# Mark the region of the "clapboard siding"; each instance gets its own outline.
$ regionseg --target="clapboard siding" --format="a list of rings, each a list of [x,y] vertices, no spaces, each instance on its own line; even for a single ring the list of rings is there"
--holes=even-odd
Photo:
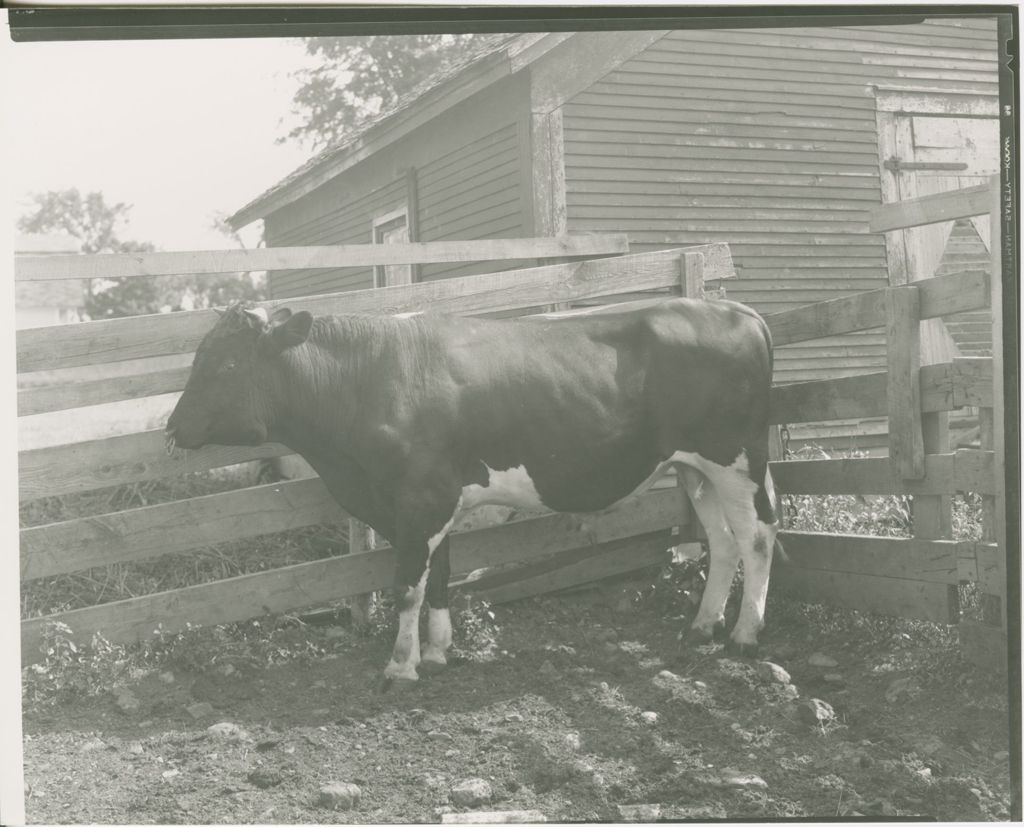
[[[529,162],[522,154],[521,121],[516,120],[504,124],[490,134],[470,144],[458,147],[422,168],[418,177],[419,200],[419,241],[430,241],[517,237],[529,234],[524,229],[525,206],[522,200],[530,194],[523,192],[523,165]],[[420,279],[425,280],[467,275],[496,270],[494,263],[484,264],[445,264],[425,265],[420,268]],[[501,262],[501,269],[511,268],[522,263]]]
[[[386,212],[406,201],[407,183],[403,177],[341,206],[327,214],[274,235],[270,246],[291,246],[371,243],[372,217]],[[268,274],[271,295],[280,298],[356,289],[373,285],[373,268],[343,268],[330,270],[302,270],[274,271]]]
[[[371,243],[373,218],[408,204],[410,169],[415,182],[415,202],[408,207],[416,211],[417,241],[425,241],[520,237],[531,234],[530,194],[524,184],[529,163],[528,150],[524,152],[524,125],[528,112],[528,80],[525,76],[506,79],[457,105],[442,118],[432,120],[393,145],[373,155],[304,196],[265,217],[268,246]],[[349,268],[332,270],[276,272],[269,274],[271,295],[276,298],[365,288],[373,285],[373,268]],[[495,270],[495,264],[432,265],[420,268],[419,278],[448,277]]]
[[[878,84],[993,92],[997,90],[996,25],[992,19],[891,26],[671,32],[573,98],[563,107],[569,232],[627,232],[635,250],[722,241],[730,243],[739,278],[724,285],[729,295],[767,314],[886,285],[887,263],[883,236],[868,232],[868,211],[881,201],[874,88]],[[779,348],[777,381],[790,382],[880,369],[885,359],[884,336],[878,330],[834,341]]]

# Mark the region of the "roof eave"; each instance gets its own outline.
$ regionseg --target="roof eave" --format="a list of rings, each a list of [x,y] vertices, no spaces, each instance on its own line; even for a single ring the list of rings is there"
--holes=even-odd
[[[230,226],[237,230],[295,201],[361,161],[404,136],[416,128],[490,85],[521,70],[572,35],[558,32],[524,37],[523,42],[515,41],[491,55],[487,55],[449,80],[430,90],[415,102],[370,128],[335,154],[329,155],[298,178],[287,185],[259,196],[226,219]]]

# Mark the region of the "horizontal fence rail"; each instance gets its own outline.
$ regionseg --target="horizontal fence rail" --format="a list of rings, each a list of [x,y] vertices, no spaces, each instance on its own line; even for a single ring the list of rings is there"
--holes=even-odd
[[[880,232],[911,228],[924,225],[987,214],[990,208],[990,197],[991,185],[985,184],[972,187],[918,197],[880,206],[871,211],[869,218],[869,228],[871,232]]]
[[[352,313],[393,314],[425,310],[454,314],[478,315],[609,296],[630,291],[674,288],[680,284],[679,259],[682,251],[677,249],[411,284],[260,303],[269,309],[286,304],[294,311],[307,310],[317,315]],[[17,331],[17,364],[19,373],[194,351],[204,334],[216,323],[217,315],[212,309],[80,323],[54,328],[33,328]],[[719,243],[683,249],[705,255],[705,279],[730,278],[736,276],[727,244]]]
[[[269,247],[245,250],[124,254],[24,256],[15,258],[15,281],[39,281],[172,275],[196,275],[291,269],[314,269],[440,263],[478,262],[541,258],[557,258],[614,255],[628,252],[628,238],[624,233],[588,236],[578,235],[547,238],[381,244],[296,247]]]

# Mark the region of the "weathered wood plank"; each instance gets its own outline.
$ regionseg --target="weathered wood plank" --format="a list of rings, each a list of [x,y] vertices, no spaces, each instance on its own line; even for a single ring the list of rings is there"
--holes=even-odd
[[[195,625],[222,624],[315,605],[386,588],[392,584],[397,558],[391,547],[383,546],[372,551],[305,563],[82,609],[22,622],[22,651],[24,664],[38,660],[41,632],[48,620],[58,619],[71,626],[76,640],[86,643],[97,630],[112,642],[136,641],[149,636],[159,623],[170,633],[184,628],[186,621]],[[451,545],[452,575],[457,577],[482,568],[529,560],[555,552],[592,547],[657,528],[667,529],[679,520],[677,494],[673,488],[648,494],[622,509],[585,517],[584,529],[564,530],[552,541],[552,523],[572,515],[556,515],[453,535]],[[522,541],[531,535],[541,538],[536,545]]]
[[[956,584],[958,580],[959,543],[949,540],[932,540],[789,531],[782,531],[779,536],[791,563],[799,568],[867,575],[882,578],[921,580],[938,583]]]
[[[459,587],[467,589],[490,603],[501,603],[552,592],[595,581],[612,576],[665,563],[668,559],[667,552],[672,543],[669,530],[645,534],[589,548],[577,549],[534,563],[471,581]]]
[[[778,346],[879,327],[884,324],[885,288],[831,300],[764,316],[771,332],[774,345]]]
[[[425,282],[414,284],[297,298],[286,302],[293,310],[308,310],[317,315],[344,313],[374,313],[391,314],[429,309],[433,312],[472,315],[504,311],[672,286],[678,279],[678,257],[685,251],[704,253],[707,278],[729,277],[735,274],[728,245],[721,243],[632,255]],[[193,351],[218,318],[212,309],[90,322],[59,327],[22,330],[17,333],[18,372],[26,372]],[[273,308],[282,302],[265,302],[263,306]]]
[[[871,232],[881,232],[909,228],[984,214],[989,211],[989,184],[919,197],[882,205],[873,209],[869,216],[869,228]]]
[[[628,252],[628,238],[623,234],[609,234],[508,239],[420,242],[384,245],[374,244],[300,247],[268,247],[256,249],[72,256],[63,255],[15,257],[15,281],[33,281],[96,278],[116,278],[190,274],[196,275],[290,269],[323,269],[404,264],[447,263],[608,255]]]
[[[70,625],[76,641],[87,644],[96,631],[112,642],[135,642],[150,636],[159,624],[168,632],[180,631],[188,623],[195,625],[215,625],[259,617],[265,614],[286,612],[388,587],[392,582],[397,557],[390,548],[305,563],[76,610],[59,615],[29,620],[22,623],[22,657],[24,665],[41,659],[38,649],[43,628],[48,620],[57,619]]]
[[[110,378],[52,386],[22,389],[18,393],[18,416],[24,416],[60,410],[64,410],[179,391],[183,389],[191,370],[189,366],[144,374]]]
[[[160,429],[138,433],[19,452],[19,495],[23,501],[46,496],[54,496],[205,470],[248,461],[292,454],[290,449],[275,443],[251,447],[208,446],[194,451],[177,451],[169,457],[164,448],[164,434]]]
[[[770,418],[771,423],[819,422],[839,419],[852,419],[878,417],[886,415],[886,372],[875,372],[857,376],[802,382],[773,387],[771,395]]]
[[[925,476],[919,480],[903,480],[888,458],[865,458],[814,460],[792,460],[770,464],[776,490],[781,493],[806,494],[942,494],[966,491],[984,493],[992,490],[992,452],[963,450],[948,454],[925,456]]]
[[[921,479],[924,474],[924,452],[921,419],[919,375],[920,363],[920,334],[919,295],[916,286],[890,288],[886,293],[886,329],[888,361],[886,398],[888,409],[889,456],[904,479]]]
[[[21,533],[21,579],[25,580],[86,569],[91,567],[150,558],[249,537],[324,523],[343,521],[347,516],[329,494],[319,477],[265,485],[23,529]]]
[[[773,587],[798,599],[814,603],[826,603],[865,612],[918,619],[943,624],[956,623],[959,613],[959,607],[956,586],[937,582],[886,577],[794,567],[779,567],[773,571]]]
[[[929,539],[952,538],[952,499],[950,495],[923,495],[914,496],[912,503],[913,523],[913,533],[915,537]],[[923,449],[926,454],[940,454],[950,451],[949,426],[949,416],[946,411],[922,413],[921,418]]]
[[[989,357],[958,357],[952,363],[921,366],[920,375],[922,412],[947,411],[969,406],[992,407],[992,363]]]
[[[879,327],[885,325],[885,306],[887,290],[900,288],[885,288],[814,304],[764,316],[772,333],[774,345],[778,346]],[[987,275],[981,271],[970,271],[964,273],[932,278],[914,284],[920,293],[919,314],[922,320],[988,307],[989,303]]]
[[[460,534],[452,534],[450,556],[453,573],[466,572],[530,560],[578,547],[592,547],[647,532],[670,528],[684,521],[676,489],[670,488],[655,490],[606,512],[583,515],[557,514],[515,521]]]

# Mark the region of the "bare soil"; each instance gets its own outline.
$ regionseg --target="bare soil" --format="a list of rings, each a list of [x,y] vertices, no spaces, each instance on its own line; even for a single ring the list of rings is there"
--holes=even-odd
[[[633,582],[497,607],[498,649],[490,661],[463,660],[407,689],[381,692],[381,670],[390,649],[386,640],[337,627],[307,629],[330,654],[309,661],[275,666],[219,663],[196,673],[141,674],[128,685],[139,707],[124,711],[112,691],[65,706],[25,712],[26,811],[30,823],[322,823],[439,822],[444,814],[466,809],[452,804],[451,787],[472,777],[488,781],[492,797],[474,810],[538,810],[550,821],[621,821],[635,816],[622,805],[658,804],[638,818],[763,818],[861,816],[875,821],[903,815],[942,820],[1004,820],[1010,816],[1009,733],[1006,679],[982,673],[962,661],[953,634],[773,600],[759,658],[787,669],[795,689],[788,689],[755,661],[732,658],[718,645],[690,648],[676,641],[680,620],[666,620],[658,605],[629,599],[644,584]],[[358,784],[362,797],[356,809],[332,810],[318,804],[319,789],[332,781]],[[800,704],[818,697],[835,709],[835,720],[808,724]],[[224,721],[242,729],[225,736],[207,730]],[[823,654],[837,665],[815,666]]]

